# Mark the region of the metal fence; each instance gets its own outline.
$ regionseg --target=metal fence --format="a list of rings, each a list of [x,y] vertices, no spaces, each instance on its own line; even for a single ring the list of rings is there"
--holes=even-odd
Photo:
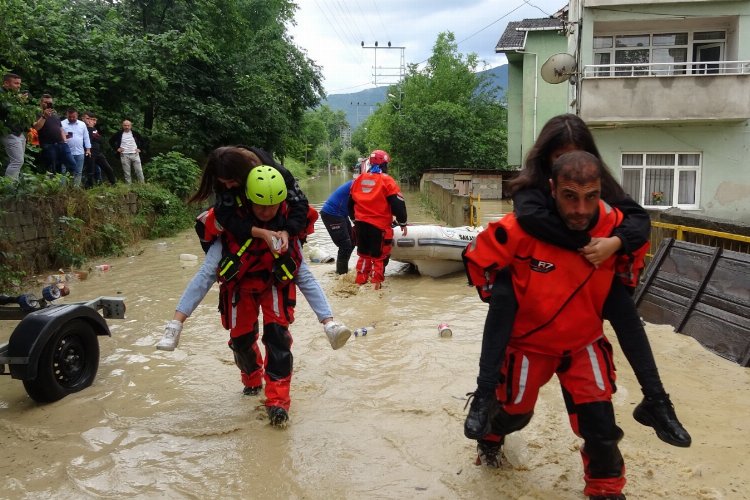
[[[677,240],[690,242],[713,247],[720,247],[724,249],[742,253],[750,253],[750,236],[746,236],[700,228],[660,222],[651,222],[650,248],[648,258],[651,258],[662,240],[666,238],[674,238]]]

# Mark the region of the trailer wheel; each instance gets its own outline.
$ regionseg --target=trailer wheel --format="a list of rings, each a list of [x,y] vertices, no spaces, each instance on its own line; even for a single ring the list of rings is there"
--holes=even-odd
[[[47,403],[56,401],[71,393],[77,392],[91,385],[97,373],[99,361],[99,347],[98,340],[93,328],[87,321],[80,319],[74,319],[64,325],[52,336],[44,347],[40,356],[37,377],[32,380],[23,380],[24,387],[31,398],[40,403]]]

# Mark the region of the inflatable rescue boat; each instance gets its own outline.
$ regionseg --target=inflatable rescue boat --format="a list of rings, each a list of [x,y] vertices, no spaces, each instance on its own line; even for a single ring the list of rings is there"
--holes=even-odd
[[[407,235],[402,235],[400,228],[394,228],[394,232],[391,259],[415,265],[420,274],[433,277],[438,277],[463,270],[462,252],[469,242],[473,240],[483,228],[466,226],[452,228],[435,225],[407,225]]]

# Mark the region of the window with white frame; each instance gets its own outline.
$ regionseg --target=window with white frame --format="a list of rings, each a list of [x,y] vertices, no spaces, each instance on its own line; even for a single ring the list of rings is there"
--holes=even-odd
[[[651,208],[660,208],[677,207],[687,209],[699,209],[699,189],[702,153],[663,152],[657,153],[635,152],[621,154],[622,184],[627,194],[644,206]]]
[[[696,64],[703,61],[723,61],[726,38],[726,31],[697,31],[695,32],[663,32],[616,34],[598,34],[593,37],[594,65],[615,65],[614,69],[607,67],[596,67],[596,76],[664,76],[718,72],[718,65]]]

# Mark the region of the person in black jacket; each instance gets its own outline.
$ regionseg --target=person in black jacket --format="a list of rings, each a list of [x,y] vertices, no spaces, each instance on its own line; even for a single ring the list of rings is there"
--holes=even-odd
[[[136,180],[142,183],[145,182],[141,162],[140,154],[145,148],[145,141],[143,137],[132,129],[132,122],[126,119],[122,123],[122,129],[110,138],[110,145],[120,156],[125,183],[131,184],[131,169],[135,172]]]
[[[116,179],[113,170],[102,151],[102,145],[103,137],[99,132],[97,125],[97,116],[91,111],[83,113],[82,118],[87,127],[91,145],[91,154],[85,158],[84,175],[84,187],[92,187],[96,184],[100,184],[102,180],[101,174],[103,171],[111,185],[116,184]]]
[[[571,150],[584,150],[602,159],[590,131],[581,118],[571,113],[554,117],[547,122],[527,156],[523,170],[511,184],[514,208],[518,222],[525,231],[537,238],[564,248],[577,250],[594,265],[602,262],[615,252],[628,254],[649,240],[650,220],[646,211],[625,194],[621,187],[605,167],[602,179],[602,199],[622,211],[626,218],[610,238],[591,239],[586,232],[568,230],[555,212],[549,185],[550,167],[559,156]],[[653,427],[660,439],[675,446],[689,447],[692,439],[677,418],[671,401],[662,384],[647,336],[631,297],[631,293],[616,276],[604,307],[604,319],[609,320],[617,336],[619,343],[641,386],[644,398],[634,411],[634,418],[641,424]],[[465,437],[478,440],[480,462],[496,465],[500,448],[498,444],[482,442],[482,437],[489,432],[497,403],[494,393],[517,305],[508,270],[499,273],[493,286],[483,336],[476,390],[472,395],[471,407],[464,426]]]

